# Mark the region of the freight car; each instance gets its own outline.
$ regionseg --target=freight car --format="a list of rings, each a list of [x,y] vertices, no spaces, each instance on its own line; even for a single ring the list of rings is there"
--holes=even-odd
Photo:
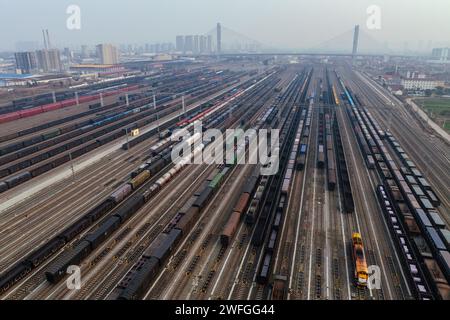
[[[249,225],[253,224],[256,221],[257,217],[257,213],[259,212],[260,206],[260,201],[262,200],[264,193],[266,189],[266,185],[268,181],[268,176],[263,176],[261,178],[251,201],[248,209],[245,216],[245,223]]]
[[[306,138],[302,138],[304,139],[300,145],[296,161],[297,163],[297,169],[299,170],[303,170],[306,161],[307,147]]]
[[[278,275],[274,275],[273,280],[271,295],[271,300],[285,300],[287,295],[287,278],[286,276]]]
[[[266,253],[263,259],[261,268],[260,272],[258,272],[256,279],[257,283],[262,284],[266,284],[268,280],[271,268],[272,253]]]
[[[334,129],[334,145],[335,147],[337,168],[339,179],[343,201],[343,207],[345,212],[350,213],[354,211],[354,202],[352,193],[352,189],[348,172],[346,158],[344,152],[338,123],[336,117],[334,119],[335,123],[333,127]]]
[[[250,200],[250,194],[246,192],[243,192],[240,197],[229,219],[226,224],[220,237],[222,245],[226,247],[229,244],[230,240],[234,235],[242,216],[243,212],[245,212]]]
[[[164,262],[177,245],[181,238],[181,231],[177,229],[173,229],[168,233],[161,233],[151,244],[149,248],[144,253],[134,268],[132,274],[128,276],[128,281],[123,281],[119,284],[119,288],[123,288],[123,289],[116,299],[123,300],[133,300],[141,297],[145,290],[153,279],[156,277]]]

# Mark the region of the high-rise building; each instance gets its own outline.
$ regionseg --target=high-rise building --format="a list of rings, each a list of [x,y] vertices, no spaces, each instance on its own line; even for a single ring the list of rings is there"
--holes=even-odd
[[[193,36],[191,35],[186,35],[185,37],[184,52],[193,52]]]
[[[81,48],[81,57],[83,58],[87,58],[89,57],[88,46],[86,45],[82,45]]]
[[[16,66],[18,73],[25,74],[31,73],[37,69],[37,63],[36,56],[35,52],[16,52],[15,54]]]
[[[64,55],[69,63],[70,62],[71,62],[73,58],[73,55],[71,50],[67,47],[65,48],[64,49]]]
[[[212,35],[208,35],[207,38],[207,52],[210,53],[212,52]]]
[[[96,46],[97,51],[97,55],[99,59],[101,64],[118,64],[119,62],[119,55],[118,51],[116,47],[110,44],[100,44]]]
[[[193,40],[193,53],[199,53],[199,35],[194,35]]]
[[[217,53],[220,54],[221,52],[221,44],[222,46],[221,40],[222,42],[221,35],[222,37],[221,32],[221,24],[219,23],[217,23]]]
[[[450,63],[450,48],[433,48],[432,51],[432,60],[441,62]]]
[[[177,36],[176,37],[176,51],[179,52],[184,52],[184,36],[180,35],[179,35]]]
[[[61,60],[60,53],[58,49],[43,49],[45,50],[40,50],[36,51],[37,62],[39,69],[43,71],[44,72],[60,72],[62,69],[62,65]]]
[[[207,51],[207,37],[203,35],[201,35],[200,38],[200,45],[199,52],[202,53],[206,53]]]

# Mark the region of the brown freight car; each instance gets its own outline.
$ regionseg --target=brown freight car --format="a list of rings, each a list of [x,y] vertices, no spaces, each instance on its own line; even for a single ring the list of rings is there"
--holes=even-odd
[[[244,212],[248,204],[250,199],[250,195],[247,193],[242,193],[237,204],[236,205],[234,209],[234,211],[242,213]]]
[[[241,214],[240,212],[234,211],[231,215],[221,235],[221,242],[223,246],[228,246],[229,243],[231,238],[233,237],[238,225],[240,220]]]

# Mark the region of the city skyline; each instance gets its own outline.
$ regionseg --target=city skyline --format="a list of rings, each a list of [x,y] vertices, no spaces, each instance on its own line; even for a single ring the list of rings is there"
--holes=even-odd
[[[450,29],[450,24],[445,13],[450,11],[450,2],[441,0],[435,1],[433,6],[427,6],[426,1],[418,0],[411,6],[411,1],[397,1],[393,4],[386,1],[363,1],[353,2],[349,11],[350,1],[331,2],[326,0],[317,1],[312,5],[302,1],[264,1],[256,8],[255,1],[235,2],[231,5],[219,1],[212,5],[202,0],[185,3],[181,1],[173,0],[162,3],[141,3],[137,6],[122,6],[106,5],[104,1],[98,1],[94,4],[83,0],[77,1],[81,14],[81,30],[69,30],[66,25],[66,20],[70,15],[66,11],[71,2],[63,1],[49,5],[32,3],[24,0],[12,2],[7,0],[1,0],[0,8],[7,6],[7,10],[1,10],[0,17],[4,23],[13,27],[15,31],[13,34],[3,28],[0,32],[2,40],[0,50],[16,51],[18,42],[37,42],[42,45],[41,29],[49,29],[53,46],[60,48],[85,45],[93,46],[99,43],[128,44],[141,44],[163,42],[175,43],[175,36],[181,34],[206,34],[215,28],[217,22],[265,45],[272,48],[298,50],[312,48],[350,30],[357,24],[361,25],[361,30],[377,41],[386,45],[395,51],[414,50],[424,51],[434,46],[448,46]],[[370,15],[366,11],[372,4],[380,7],[381,29],[368,30],[366,23]],[[316,23],[312,18],[322,15],[330,21],[325,25]],[[173,17],[174,24],[164,17]],[[18,15],[22,16],[20,20],[13,19]]]

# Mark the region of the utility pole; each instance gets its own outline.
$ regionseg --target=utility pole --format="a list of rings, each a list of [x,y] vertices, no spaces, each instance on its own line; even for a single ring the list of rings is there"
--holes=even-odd
[[[54,103],[58,102],[56,100],[56,96],[55,91],[52,91],[53,103]]]
[[[128,93],[125,94],[126,105],[128,108],[129,104],[129,98]]]
[[[100,99],[101,107],[105,106],[104,105],[103,95],[101,91],[100,94]]]
[[[77,107],[79,105],[79,101],[78,92],[75,92],[75,98]]]

